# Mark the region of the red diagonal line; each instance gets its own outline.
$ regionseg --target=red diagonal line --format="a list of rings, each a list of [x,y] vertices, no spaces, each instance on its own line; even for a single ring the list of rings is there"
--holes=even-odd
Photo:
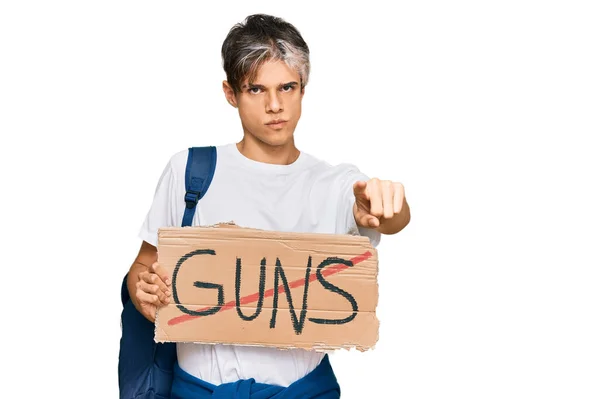
[[[340,272],[350,267],[343,264],[330,264],[322,273],[323,276],[329,276]],[[168,321],[168,325],[175,325],[203,316],[198,316],[186,314],[172,318]],[[245,305],[251,303],[257,302],[259,298],[259,293],[257,292],[240,298],[240,305]],[[372,253],[368,251],[363,254],[350,259],[353,266],[371,257]],[[305,278],[303,278],[290,282],[289,287],[294,288],[304,286],[305,282]],[[234,300],[225,304],[220,308],[219,312],[234,308],[236,305],[236,301]],[[264,298],[272,297],[274,293],[274,289],[269,289],[264,292]],[[309,277],[309,284],[317,279],[316,273],[311,273]],[[284,288],[283,284],[278,286],[278,293],[284,293]],[[198,312],[210,309],[212,307],[206,307],[196,310]]]

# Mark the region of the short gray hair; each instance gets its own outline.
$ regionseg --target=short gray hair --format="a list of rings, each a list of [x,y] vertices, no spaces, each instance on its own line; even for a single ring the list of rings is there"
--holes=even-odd
[[[247,79],[251,82],[255,79],[259,68],[265,62],[276,60],[284,61],[288,66],[299,73],[301,87],[304,88],[308,83],[310,71],[309,48],[299,32],[293,25],[280,18],[263,14],[255,14],[247,17],[244,22],[236,24],[232,27],[223,43],[221,50],[223,65],[228,81],[236,93],[240,91],[242,82]]]

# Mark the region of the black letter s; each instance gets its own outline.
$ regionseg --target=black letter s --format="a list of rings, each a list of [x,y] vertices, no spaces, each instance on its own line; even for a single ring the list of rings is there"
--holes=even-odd
[[[311,321],[318,324],[343,324],[352,321],[356,316],[358,309],[357,303],[353,296],[349,293],[325,280],[324,276],[322,274],[322,269],[326,266],[332,264],[343,264],[352,268],[353,263],[350,261],[334,257],[330,257],[321,262],[317,269],[317,278],[324,288],[342,296],[351,304],[353,312],[351,315],[343,319],[332,319],[310,318],[308,319]]]

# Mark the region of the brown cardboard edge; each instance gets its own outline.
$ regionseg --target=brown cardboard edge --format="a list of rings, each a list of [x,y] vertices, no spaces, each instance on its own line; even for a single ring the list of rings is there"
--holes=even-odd
[[[167,340],[156,339],[156,334],[155,336],[154,342],[159,343],[188,343],[206,345],[221,345],[247,347],[268,347],[283,350],[290,350],[301,349],[309,351],[326,352],[334,351],[343,349],[348,351],[352,350],[356,350],[360,352],[374,351],[378,341],[378,339],[370,346],[365,346],[354,344],[335,345],[325,344],[319,344],[310,346],[296,345],[270,344],[260,343],[262,342],[250,343],[211,342],[179,341],[174,342]]]

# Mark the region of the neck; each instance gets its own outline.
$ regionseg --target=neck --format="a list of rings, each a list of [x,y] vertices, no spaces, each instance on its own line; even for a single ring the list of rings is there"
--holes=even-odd
[[[271,164],[286,165],[291,164],[298,159],[300,152],[295,146],[293,139],[285,144],[277,146],[273,146],[245,135],[243,139],[236,144],[238,149],[241,154],[250,159],[259,162]]]

